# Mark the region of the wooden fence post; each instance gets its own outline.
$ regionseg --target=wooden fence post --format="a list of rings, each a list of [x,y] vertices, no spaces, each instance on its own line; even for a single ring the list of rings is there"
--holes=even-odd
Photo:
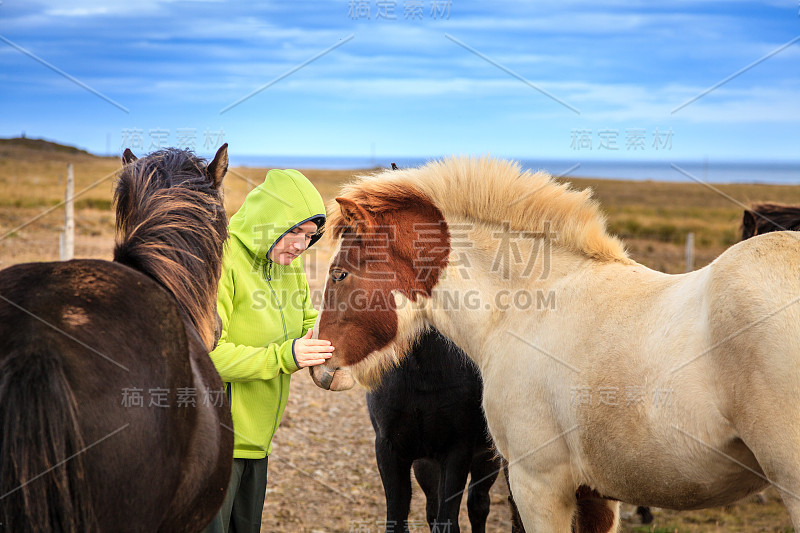
[[[686,264],[686,272],[690,272],[694,270],[694,233],[690,231],[687,235],[686,242],[685,258]]]
[[[62,261],[69,260],[74,258],[74,232],[75,228],[74,215],[74,179],[73,164],[69,163],[67,169],[65,201],[65,225],[61,235],[60,258]]]

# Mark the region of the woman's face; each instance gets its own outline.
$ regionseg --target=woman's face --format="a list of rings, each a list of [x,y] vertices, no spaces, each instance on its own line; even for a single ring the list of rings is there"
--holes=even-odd
[[[317,231],[317,225],[312,221],[308,221],[296,227],[280,239],[271,250],[269,257],[273,262],[283,265],[288,265],[306,250],[312,237]]]

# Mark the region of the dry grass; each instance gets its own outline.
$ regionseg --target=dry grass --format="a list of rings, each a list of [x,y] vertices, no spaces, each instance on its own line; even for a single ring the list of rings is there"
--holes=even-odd
[[[739,240],[741,219],[744,207],[754,202],[769,201],[800,204],[800,188],[792,186],[737,184],[705,186],[689,180],[685,183],[673,182],[634,182],[617,180],[569,179],[577,188],[592,187],[608,216],[610,231],[618,235],[626,242],[633,258],[649,267],[671,273],[684,271],[684,243],[689,232],[695,233],[696,268],[706,265],[728,247]]]
[[[305,371],[295,377],[284,422],[277,434],[270,469],[269,491],[263,517],[264,531],[344,531],[375,532],[382,530],[384,514],[383,493],[373,453],[373,436],[361,390],[333,394],[315,388]],[[0,268],[21,262],[58,259],[58,233],[63,223],[63,188],[67,162],[75,165],[76,191],[82,191],[76,205],[76,256],[110,258],[113,244],[113,214],[110,208],[114,175],[119,166],[117,158],[99,158],[83,154],[0,145]],[[688,230],[696,233],[696,268],[705,265],[736,240],[743,203],[768,200],[800,203],[800,188],[759,185],[719,185],[720,194],[696,183],[665,183],[580,179],[569,179],[577,188],[592,186],[608,216],[611,229],[622,236],[635,260],[667,273],[684,271],[684,239]],[[788,514],[774,491],[767,491],[766,504],[747,500],[727,508],[688,512],[657,511],[654,526],[640,526],[636,517],[623,519],[622,532],[651,532],[792,531]],[[225,182],[226,204],[229,215],[237,210],[248,191],[264,179],[265,169],[233,168]],[[325,238],[309,252],[307,266],[312,289],[321,289],[331,251]],[[493,487],[489,531],[510,531],[505,484],[501,480]],[[306,175],[314,182],[326,200],[333,198],[340,184],[353,174],[348,171],[307,170]],[[424,503],[416,487],[411,517],[423,532]],[[462,504],[462,524],[467,524],[465,504]],[[625,505],[626,517],[634,508]]]

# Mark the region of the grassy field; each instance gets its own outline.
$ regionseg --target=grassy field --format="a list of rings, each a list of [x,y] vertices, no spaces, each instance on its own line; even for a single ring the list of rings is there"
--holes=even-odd
[[[284,422],[275,439],[275,451],[270,461],[270,483],[263,517],[264,531],[377,531],[382,529],[383,495],[372,448],[373,433],[367,417],[361,389],[332,395],[315,387],[305,374],[294,379]],[[63,196],[67,163],[73,163],[76,182],[76,257],[110,258],[112,253],[114,217],[111,205],[114,176],[119,167],[118,158],[100,158],[72,149],[34,141],[24,142],[0,141],[0,269],[19,262],[58,260],[59,233],[64,223]],[[712,189],[694,182],[678,183],[642,182],[569,178],[576,188],[592,187],[607,214],[610,230],[623,238],[633,258],[652,268],[672,273],[684,272],[684,243],[688,232],[695,233],[696,253],[695,267],[703,267],[737,239],[743,204],[768,200],[800,204],[800,187],[756,185],[719,185]],[[632,513],[633,508],[625,505],[622,532],[651,532],[792,531],[790,519],[774,490],[768,490],[762,499],[748,499],[726,508],[689,512],[655,511],[656,523],[643,527]],[[231,168],[225,183],[226,207],[230,216],[238,209],[248,191],[263,180],[266,168]],[[326,200],[333,198],[340,184],[354,174],[350,171],[307,170],[307,174]],[[312,289],[320,289],[331,250],[325,238],[309,252],[307,264]],[[498,482],[493,489],[489,531],[509,531],[510,524],[504,503],[507,493],[504,483]],[[424,505],[417,488],[411,512],[423,531]],[[462,504],[462,524],[466,524],[466,509]]]

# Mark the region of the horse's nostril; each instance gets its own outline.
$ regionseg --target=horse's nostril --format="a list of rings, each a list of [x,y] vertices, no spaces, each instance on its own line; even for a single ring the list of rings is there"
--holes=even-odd
[[[317,386],[329,391],[334,378],[335,371],[331,371],[322,365],[315,367],[308,367],[313,380]]]
[[[334,377],[335,372],[331,372],[327,370],[323,370],[320,382],[324,389],[328,389],[329,390]]]

